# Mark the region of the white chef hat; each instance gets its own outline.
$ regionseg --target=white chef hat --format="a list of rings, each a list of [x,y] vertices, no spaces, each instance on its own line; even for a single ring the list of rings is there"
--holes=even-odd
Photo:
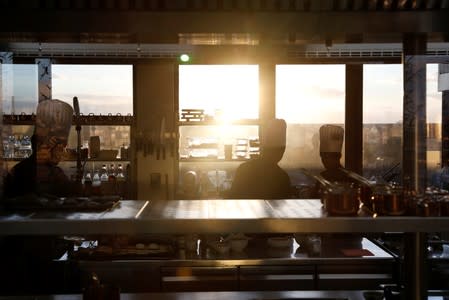
[[[260,143],[262,147],[270,148],[273,147],[282,147],[286,145],[286,124],[285,120],[281,119],[272,119],[265,123],[261,129],[261,138]]]
[[[67,103],[57,99],[49,100],[51,99],[39,102],[36,113],[36,120],[35,133],[38,138],[54,137],[58,137],[66,140],[69,134],[72,123],[73,111],[72,107]]]
[[[322,125],[319,130],[320,134],[320,152],[332,152],[341,153],[344,135],[344,130],[342,127],[333,125]]]

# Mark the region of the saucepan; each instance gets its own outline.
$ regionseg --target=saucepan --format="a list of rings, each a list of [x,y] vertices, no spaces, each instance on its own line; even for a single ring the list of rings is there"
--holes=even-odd
[[[394,186],[389,184],[379,183],[374,184],[372,183],[362,176],[349,170],[342,169],[345,173],[365,187],[365,193],[362,192],[361,202],[371,210],[379,215],[389,215],[393,216],[398,215],[404,215],[408,209],[407,200],[404,196],[402,187],[398,186]]]
[[[325,189],[322,197],[323,199],[324,207],[329,215],[348,216],[352,216],[357,215],[359,208],[360,204],[359,197],[359,189],[354,184],[345,182],[335,182],[330,186]]]
[[[357,215],[359,208],[360,204],[359,197],[359,188],[355,185],[351,183],[343,182],[331,182],[327,180],[320,175],[315,175],[304,169],[300,170],[306,175],[313,178],[317,181],[322,185],[323,191],[321,198],[324,208],[329,215],[334,216],[352,216]]]

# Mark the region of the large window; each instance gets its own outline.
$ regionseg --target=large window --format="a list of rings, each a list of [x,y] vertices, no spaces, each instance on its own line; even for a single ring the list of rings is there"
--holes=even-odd
[[[403,65],[395,64],[393,65],[364,65],[364,107],[363,120],[364,124],[363,135],[363,156],[364,176],[371,179],[382,179],[388,181],[401,182],[402,140],[403,98]],[[438,185],[438,173],[441,166],[441,94],[437,89],[438,75],[438,64],[427,64],[426,109],[427,131],[427,157],[428,185]]]
[[[3,114],[10,115],[20,115],[20,117],[12,117],[12,120],[20,119],[35,112],[38,101],[38,84],[37,65],[33,64],[5,64],[0,66],[1,74],[0,78],[1,80],[2,104],[1,106]],[[1,156],[12,160],[19,159],[23,159],[31,154],[31,148],[30,139],[33,133],[34,126],[28,125],[8,125],[2,124],[2,151]],[[12,165],[16,162],[11,162],[10,165]],[[7,165],[6,170],[11,166]]]
[[[183,193],[185,185],[183,179],[188,172],[195,172],[201,184],[201,193],[198,197],[208,198],[220,196],[230,187],[235,170],[241,162],[248,159],[253,155],[251,143],[258,139],[259,93],[258,65],[180,65],[179,70],[179,114],[182,121],[179,129],[180,178],[179,197],[185,197]]]
[[[400,175],[402,155],[403,82],[403,66],[398,64],[390,65],[377,64],[375,65],[364,65],[363,74],[363,163],[363,170],[364,176],[370,179],[381,178],[387,181],[400,181]]]
[[[133,88],[132,65],[64,65],[56,64],[52,66],[52,97],[67,102],[71,105],[73,104],[73,97],[78,97],[80,109],[80,112],[84,115],[106,116],[111,115],[115,116],[119,115],[124,116],[133,113]],[[93,124],[89,126],[83,126],[81,133],[83,145],[87,146],[90,136],[100,136],[101,149],[107,149],[118,150],[123,146],[128,146],[130,143],[130,126],[119,126],[116,124],[108,124],[102,121],[101,123],[106,125]],[[74,130],[71,131],[68,147],[76,147],[76,135]]]
[[[305,168],[317,172],[323,170],[319,154],[319,127],[324,124],[333,124],[344,126],[345,98],[345,65],[277,65],[276,70],[276,117],[285,119],[287,123],[287,143],[285,153],[280,165],[289,172],[292,183],[297,184],[304,182],[304,178],[297,168]]]
[[[100,136],[101,149],[108,150],[116,150],[119,155],[121,147],[130,145],[130,126],[120,126],[124,124],[108,123],[108,115],[118,115],[125,116],[133,113],[133,82],[131,65],[52,65],[52,98],[61,100],[73,105],[73,97],[77,96],[79,100],[81,113],[85,115],[92,114],[96,116],[102,115],[105,120],[82,127],[81,133],[83,146],[87,146],[90,136]],[[35,114],[38,103],[38,68],[36,64],[25,65],[17,64],[6,64],[1,66],[2,94],[2,109],[4,114],[26,115]],[[21,124],[22,116],[10,122],[10,125],[2,125],[3,157],[8,158],[7,170],[13,166],[17,161],[31,155],[30,139],[34,130],[34,126]],[[77,141],[77,135],[73,126],[69,136],[68,148],[76,149]],[[69,175],[74,172],[73,161],[68,161],[63,167]]]
[[[133,113],[133,90],[132,65],[62,65],[56,64],[52,66],[52,92],[53,98],[60,99],[71,104],[74,96],[78,97],[81,113],[87,115],[91,113],[97,115],[120,114],[124,115]]]

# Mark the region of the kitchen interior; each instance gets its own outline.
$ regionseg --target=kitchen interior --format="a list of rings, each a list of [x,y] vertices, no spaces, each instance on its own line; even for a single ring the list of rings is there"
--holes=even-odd
[[[1,198],[0,225],[3,271],[0,288],[0,299],[129,299],[384,299],[445,299],[449,294],[449,176],[445,173],[449,156],[449,84],[448,1],[308,0],[102,1],[0,1],[0,102],[2,139],[0,173],[2,180],[15,164],[32,155],[31,139],[36,121],[36,106],[47,99],[60,99],[79,109],[75,111],[64,160],[58,164],[71,179],[82,183],[81,197],[25,200]],[[238,166],[260,156],[260,126],[274,117],[287,120],[286,150],[279,165],[287,171],[292,184],[290,199],[227,199]],[[317,150],[319,126],[330,123],[344,127],[343,166],[359,184],[356,189],[338,191],[335,184],[320,198],[312,193],[323,167]],[[383,99],[394,84],[394,100]]]

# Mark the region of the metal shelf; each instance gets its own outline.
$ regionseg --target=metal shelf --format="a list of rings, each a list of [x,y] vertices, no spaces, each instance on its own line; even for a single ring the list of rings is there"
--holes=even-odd
[[[202,162],[242,162],[250,160],[251,159],[245,158],[227,159],[221,158],[223,159],[217,158],[181,158],[180,157],[179,162]]]
[[[226,125],[221,122],[216,120],[207,120],[203,121],[178,121],[178,126],[219,126]],[[225,124],[227,125],[251,125],[255,126],[260,124],[260,120],[256,119],[242,119],[238,120],[235,120],[228,123]]]
[[[79,120],[81,125],[102,125],[106,126],[110,125],[129,126],[133,125],[134,121],[134,116],[130,115],[115,115],[109,114],[107,115],[82,115]],[[34,114],[22,114],[18,115],[4,114],[3,117],[3,125],[35,125],[36,115]],[[71,124],[76,125],[75,118],[74,116]]]
[[[88,159],[87,162],[128,162],[131,160],[129,159],[100,159],[94,158],[92,159]],[[19,162],[27,158],[0,158],[4,161],[6,161]],[[76,159],[65,159],[60,162],[60,163],[69,162],[76,162]]]

